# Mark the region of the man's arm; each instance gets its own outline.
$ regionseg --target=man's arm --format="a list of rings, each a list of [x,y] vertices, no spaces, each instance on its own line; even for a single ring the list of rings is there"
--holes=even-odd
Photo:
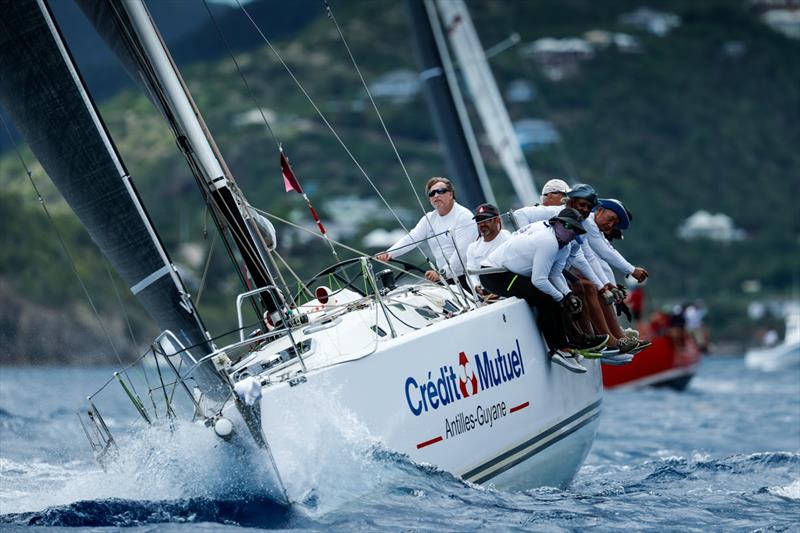
[[[554,301],[558,302],[563,299],[563,295],[558,289],[550,280],[550,273],[556,260],[558,251],[558,244],[549,232],[541,232],[537,237],[541,236],[546,238],[537,238],[536,247],[536,251],[533,258],[532,266],[531,279],[533,284],[536,288],[552,297]]]
[[[410,230],[409,232],[396,242],[385,252],[376,255],[378,260],[387,261],[392,258],[402,256],[418,246],[422,241],[426,239],[429,233],[430,227],[427,218],[429,214],[425,214],[420,220],[415,227]]]
[[[573,266],[598,289],[602,289],[605,284],[598,276],[592,268],[587,260],[583,251],[582,246],[575,246],[567,262],[567,266]]]

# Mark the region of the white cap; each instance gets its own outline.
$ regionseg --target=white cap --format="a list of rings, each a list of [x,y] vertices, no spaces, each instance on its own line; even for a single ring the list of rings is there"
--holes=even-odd
[[[546,194],[554,192],[561,192],[565,194],[570,190],[569,185],[564,181],[560,179],[551,179],[544,184],[541,191],[541,195],[543,198]]]

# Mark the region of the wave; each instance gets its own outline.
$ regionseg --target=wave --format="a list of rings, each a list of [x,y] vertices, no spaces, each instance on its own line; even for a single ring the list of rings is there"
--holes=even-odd
[[[61,506],[50,507],[40,511],[0,515],[0,524],[36,526],[83,527],[126,527],[166,523],[189,523],[212,522],[248,527],[269,528],[286,528],[296,521],[289,508],[281,505],[268,498],[252,498],[244,500],[219,500],[204,498],[193,498],[184,500],[164,501],[139,501],[116,499],[81,501]]]

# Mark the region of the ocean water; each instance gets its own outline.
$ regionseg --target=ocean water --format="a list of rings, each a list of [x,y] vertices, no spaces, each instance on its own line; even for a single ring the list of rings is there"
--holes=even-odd
[[[263,466],[233,452],[205,429],[186,423],[173,428],[150,428],[127,434],[119,443],[122,454],[103,470],[94,461],[76,415],[85,397],[109,377],[111,370],[91,368],[0,369],[0,530],[90,528],[94,531],[243,531],[247,529],[370,531],[429,530],[462,531],[485,529],[496,531],[638,530],[687,531],[800,531],[800,367],[769,374],[747,369],[740,358],[707,359],[687,390],[649,389],[606,393],[598,438],[582,469],[568,489],[543,488],[525,492],[505,492],[474,485],[381,448],[351,420],[342,420],[321,434],[300,435],[300,440],[324,439],[326,446],[311,459],[301,444],[282,477],[298,504],[280,505]],[[118,403],[104,403],[102,411],[110,427],[130,426],[133,413],[120,393]]]

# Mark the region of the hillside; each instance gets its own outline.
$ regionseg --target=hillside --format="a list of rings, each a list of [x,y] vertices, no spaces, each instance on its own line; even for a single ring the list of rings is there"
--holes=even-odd
[[[620,23],[620,15],[641,6],[633,1],[469,2],[485,48],[518,31],[523,43],[495,57],[491,62],[502,91],[514,80],[529,80],[537,90],[534,100],[509,104],[512,119],[541,118],[555,124],[563,142],[527,153],[539,184],[551,176],[570,176],[594,184],[602,195],[622,198],[635,214],[634,225],[618,247],[630,260],[651,270],[648,290],[655,305],[703,297],[718,335],[746,340],[750,332],[744,311],[752,296],[742,293],[742,282],[759,279],[763,298],[787,297],[800,269],[800,219],[784,198],[800,188],[800,84],[800,44],[769,29],[742,2],[730,0],[651,2],[649,6],[680,15],[681,24],[662,37]],[[289,38],[275,29],[275,46],[385,197],[412,215],[419,209],[333,25],[314,2],[315,14],[293,12],[300,31]],[[127,90],[101,104],[101,112],[168,248],[187,271],[187,279],[201,279],[210,238],[203,239],[204,211],[201,198],[160,117],[141,94]],[[0,238],[0,280],[5,302],[29,302],[34,312],[59,314],[65,329],[80,328],[100,346],[104,336],[74,317],[88,314],[81,291],[14,151],[6,151],[0,162],[0,205],[7,221]],[[327,207],[340,197],[377,198],[375,193],[267,47],[239,50],[236,60],[292,161],[293,167],[333,231],[342,231],[341,214]],[[307,226],[311,222],[299,196],[283,193],[276,146],[264,125],[252,119],[255,106],[229,56],[221,55],[186,66],[183,73],[238,182],[254,205]],[[385,1],[333,3],[335,15],[366,79],[371,83],[392,70],[416,68],[403,3]],[[121,312],[112,279],[93,246],[25,147],[22,154],[96,304],[115,337],[128,338],[125,316],[132,322],[138,345],[153,335],[152,327],[130,296],[122,294],[127,315]],[[421,185],[427,177],[446,172],[421,93],[406,101],[378,100],[380,110],[412,178]],[[569,76],[555,82],[524,50],[527,44],[543,37],[577,37],[592,29],[629,33],[639,39],[640,51],[631,54],[612,47],[597,50]],[[214,332],[228,331],[237,285],[220,250],[212,258],[200,308]],[[675,229],[690,215],[699,209],[730,215],[746,239],[732,242],[678,240]],[[279,225],[279,251],[304,278],[331,261],[325,246]],[[35,319],[22,322],[18,305],[0,305],[4,362],[27,362],[41,354],[22,353],[25,336],[37,334]],[[503,209],[512,206],[511,190],[486,150],[495,189]],[[373,217],[358,224],[348,242],[360,249],[360,238],[375,227],[394,227],[397,223]],[[197,49],[224,50],[215,32],[205,32]],[[66,338],[58,362],[85,348]],[[241,19],[225,36],[254,33]],[[258,22],[266,25],[267,15],[259,10]],[[724,52],[735,42],[737,55]]]

